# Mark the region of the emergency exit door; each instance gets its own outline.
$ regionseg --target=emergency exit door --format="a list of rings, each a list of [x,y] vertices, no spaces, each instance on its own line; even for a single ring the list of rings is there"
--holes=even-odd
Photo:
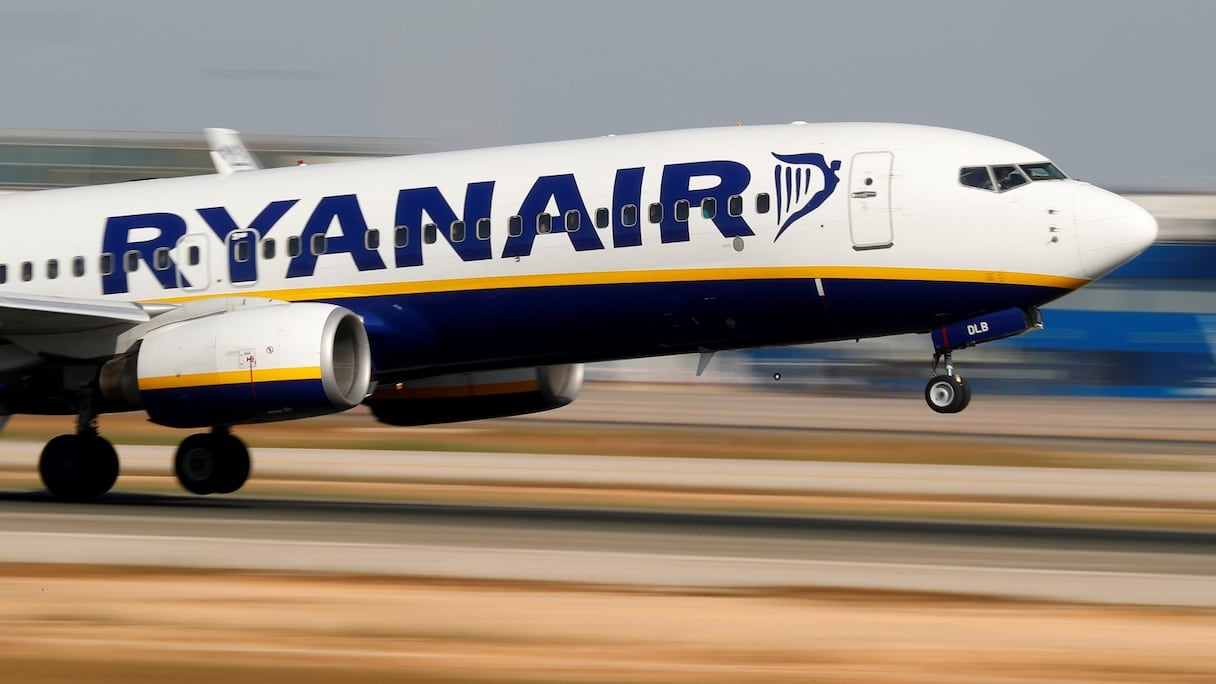
[[[849,213],[851,237],[854,249],[861,250],[889,248],[893,243],[893,229],[891,207],[891,180],[893,164],[893,152],[861,152],[854,156],[850,165],[849,200]]]
[[[177,269],[177,286],[186,291],[199,291],[207,289],[210,283],[210,278],[207,249],[208,245],[208,237],[198,234],[188,234],[180,238],[174,249],[173,259]]]

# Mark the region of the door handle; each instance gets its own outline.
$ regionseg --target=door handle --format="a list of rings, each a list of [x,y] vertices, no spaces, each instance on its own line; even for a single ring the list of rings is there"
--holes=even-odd
[[[867,190],[865,191],[861,191],[853,192],[851,196],[854,198],[873,198],[877,196],[876,191]]]

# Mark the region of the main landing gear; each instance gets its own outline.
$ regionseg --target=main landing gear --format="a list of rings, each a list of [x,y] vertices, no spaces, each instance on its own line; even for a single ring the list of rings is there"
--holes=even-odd
[[[87,501],[99,498],[112,488],[119,474],[119,462],[117,454],[110,442],[98,434],[95,414],[90,410],[81,410],[76,433],[57,436],[48,442],[42,452],[39,464],[41,478],[48,491],[57,498],[70,501]],[[195,495],[235,493],[246,481],[251,469],[250,455],[245,445],[225,428],[214,428],[212,432],[192,435],[184,440],[176,450],[174,471],[181,485]]]
[[[95,499],[108,491],[116,481],[119,471],[119,464],[117,454],[110,442],[97,434],[96,415],[92,408],[91,397],[86,393],[82,398],[75,434],[60,435],[50,440],[45,446],[40,456],[39,469],[41,478],[48,490],[58,498],[74,501]]]
[[[47,489],[57,498],[72,501],[93,500],[108,492],[118,478],[119,464],[117,454],[110,442],[98,435],[95,428],[91,425],[72,434],[59,435],[48,442],[42,451],[39,463],[40,476]]]
[[[243,442],[228,432],[226,428],[214,428],[212,432],[191,435],[180,444],[175,455],[175,473],[182,486],[189,491],[198,495],[232,493],[239,489],[248,478],[251,467],[249,452]]]
[[[938,353],[934,354],[933,369],[936,374],[939,362],[944,355],[946,375],[935,375],[927,384],[924,393],[926,402],[931,409],[939,413],[958,413],[967,407],[971,398],[971,392],[968,385],[961,375],[955,374],[950,352]]]

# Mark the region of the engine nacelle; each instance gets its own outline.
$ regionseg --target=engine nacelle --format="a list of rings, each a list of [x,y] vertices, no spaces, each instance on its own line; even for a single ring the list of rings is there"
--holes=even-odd
[[[454,374],[382,386],[366,402],[378,420],[391,425],[410,426],[512,416],[559,408],[573,402],[583,384],[584,368],[581,363],[516,369]]]
[[[136,351],[108,362],[101,370],[100,387],[103,398],[117,405],[145,409],[153,422],[174,427],[198,427],[284,420],[333,413],[356,407],[367,395],[371,374],[370,346],[362,321],[350,311],[337,306],[315,303],[286,303],[239,310],[173,323],[153,330],[143,337]]]

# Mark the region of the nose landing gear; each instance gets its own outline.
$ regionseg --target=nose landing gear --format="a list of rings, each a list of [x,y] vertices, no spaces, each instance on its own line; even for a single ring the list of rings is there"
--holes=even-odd
[[[924,394],[928,406],[937,413],[958,413],[968,406],[972,393],[965,380],[954,372],[951,351],[957,350],[1039,329],[1043,327],[1041,315],[1036,307],[1026,309],[1012,308],[932,328],[930,332],[934,347],[933,368],[934,377],[927,384]],[[945,375],[937,375],[938,365],[945,358]]]
[[[968,406],[971,398],[971,391],[968,384],[961,375],[955,374],[950,352],[936,352],[934,356],[933,369],[936,374],[939,362],[944,355],[946,375],[935,375],[926,386],[924,394],[926,402],[931,409],[938,413],[948,414],[961,412]]]

